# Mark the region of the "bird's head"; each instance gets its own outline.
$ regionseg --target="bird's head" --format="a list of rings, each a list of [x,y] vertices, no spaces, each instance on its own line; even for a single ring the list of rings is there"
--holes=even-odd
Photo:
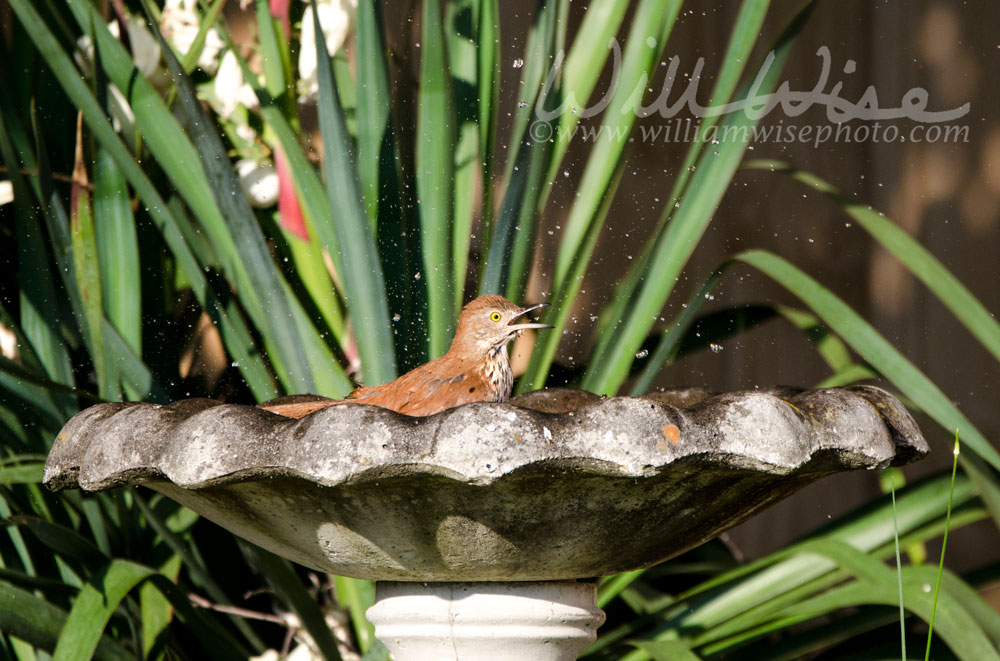
[[[522,308],[515,305],[502,296],[496,295],[483,295],[466,304],[460,316],[453,347],[458,344],[461,351],[487,354],[500,349],[526,329],[535,329],[552,328],[549,324],[521,321],[524,315],[545,305],[544,303]]]

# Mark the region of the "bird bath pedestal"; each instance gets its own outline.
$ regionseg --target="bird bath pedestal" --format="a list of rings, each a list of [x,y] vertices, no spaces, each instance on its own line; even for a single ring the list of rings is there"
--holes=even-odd
[[[839,471],[903,464],[925,455],[928,447],[907,411],[884,390],[865,386],[842,389],[748,391],[719,395],[688,389],[634,398],[601,398],[579,391],[555,389],[523,395],[503,404],[468,404],[422,419],[364,405],[331,406],[294,421],[256,407],[190,399],[168,406],[139,403],[105,403],[80,412],[60,432],[46,464],[45,481],[50,488],[102,489],[141,484],[167,495],[253,543],[316,570],[377,581],[377,602],[367,615],[397,660],[573,659],[593,640],[604,616],[595,604],[597,577],[648,566],[699,545],[814,480]]]

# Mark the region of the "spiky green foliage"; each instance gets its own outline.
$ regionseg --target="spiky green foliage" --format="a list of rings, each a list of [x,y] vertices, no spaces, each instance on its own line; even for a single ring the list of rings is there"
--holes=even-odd
[[[609,65],[608,39],[623,35],[618,83],[598,123],[614,140],[598,141],[589,153],[556,255],[548,320],[558,328],[539,340],[518,390],[543,387],[625,170],[642,86],[655,73],[684,3],[673,0],[592,0],[575,34],[568,31],[569,0],[539,0],[525,48],[511,49],[503,37],[497,0],[453,0],[421,3],[412,86],[393,68],[380,2],[360,0],[356,18],[356,68],[318,44],[318,145],[311,144],[299,112],[294,43],[264,0],[256,0],[260,77],[237,49],[236,60],[258,103],[222,118],[210,78],[195,65],[213,27],[228,44],[220,0],[196,8],[202,25],[188,54],[165,53],[166,76],[146,79],[93,0],[9,0],[15,18],[0,81],[0,159],[16,193],[13,204],[0,208],[0,249],[11,266],[0,281],[0,324],[16,336],[18,355],[0,360],[0,652],[4,658],[242,658],[283,643],[282,613],[293,613],[326,659],[348,650],[385,658],[362,614],[375,598],[371,582],[308,576],[304,570],[229,535],[169,500],[141,490],[52,494],[41,487],[41,465],[55,435],[72,414],[97,401],[126,398],[162,401],[203,394],[247,402],[298,391],[343,396],[353,366],[368,383],[381,382],[445,350],[464,294],[480,290],[522,298],[536,254],[536,233],[579,116]],[[831,370],[824,386],[881,378],[942,428],[927,435],[940,438],[958,428],[964,447],[949,526],[959,528],[1000,514],[999,456],[985,436],[930,378],[823,284],[765,246],[735,255],[718,266],[662,333],[652,328],[741,165],[784,173],[826,195],[928,287],[979,343],[1000,360],[1000,325],[943,264],[890,220],[787,163],[744,162],[745,139],[692,143],[640,256],[625,273],[601,317],[597,345],[575,384],[601,393],[642,392],[679,356],[771,319],[801,328]],[[925,587],[937,579],[933,568],[916,563],[894,571],[890,504],[882,499],[765,558],[742,566],[717,542],[662,565],[602,580],[599,600],[610,618],[587,659],[797,658],[823,649],[838,655],[894,639],[902,593],[905,635],[918,635],[908,619],[934,620],[934,645],[964,659],[998,658],[1000,619],[973,591],[990,571],[966,579],[944,571],[935,607]],[[762,33],[768,0],[743,0],[711,92],[714,105],[773,90],[815,3],[806,1],[774,36]],[[896,523],[902,549],[941,537],[947,523],[949,476],[935,476],[897,491]],[[703,313],[702,305],[737,262],[761,272],[802,301],[803,309],[769,304]],[[287,165],[282,195],[305,219],[296,230],[281,213],[249,206],[233,170],[234,160],[266,156]],[[518,61],[521,77],[511,136],[498,136],[500,63]],[[738,137],[757,120],[736,113],[702,120]],[[189,367],[217,341],[216,368],[201,375]],[[132,4],[156,36],[161,7]],[[352,620],[335,638],[323,617],[333,610]],[[293,27],[316,19],[296,4]],[[76,50],[82,36],[94,46],[88,62]],[[754,65],[751,55],[768,44],[770,59]],[[114,87],[132,110],[125,119]],[[640,374],[635,357],[648,349]],[[243,596],[259,586],[267,596]],[[71,185],[58,175],[76,171]]]

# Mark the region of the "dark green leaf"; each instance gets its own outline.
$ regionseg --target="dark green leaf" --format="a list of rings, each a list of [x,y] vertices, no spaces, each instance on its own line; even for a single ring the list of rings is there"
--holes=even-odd
[[[330,60],[320,26],[317,10],[314,3],[311,18],[315,24],[318,62],[317,73],[319,84],[319,119],[324,147],[326,187],[331,206],[339,210],[333,221],[344,266],[342,276],[355,329],[365,382],[374,385],[391,381],[396,375],[393,341],[385,292],[385,282],[364,203],[353,155],[352,143],[346,127],[337,89],[333,82]]]
[[[447,349],[453,333],[457,312],[456,303],[452,239],[453,225],[454,156],[456,120],[440,4],[437,0],[423,1],[420,76],[417,105],[418,109],[415,161],[416,179],[420,217],[423,270],[420,275],[426,282],[428,301],[427,320],[430,358],[441,356]]]

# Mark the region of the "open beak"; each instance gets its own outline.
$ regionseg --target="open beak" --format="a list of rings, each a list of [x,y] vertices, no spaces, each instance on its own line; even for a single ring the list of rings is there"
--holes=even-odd
[[[549,305],[546,303],[540,303],[535,305],[522,309],[516,316],[512,318],[508,325],[514,329],[518,330],[531,329],[546,329],[553,328],[553,326],[549,324],[533,322],[529,323],[514,323],[516,320],[529,312]]]

